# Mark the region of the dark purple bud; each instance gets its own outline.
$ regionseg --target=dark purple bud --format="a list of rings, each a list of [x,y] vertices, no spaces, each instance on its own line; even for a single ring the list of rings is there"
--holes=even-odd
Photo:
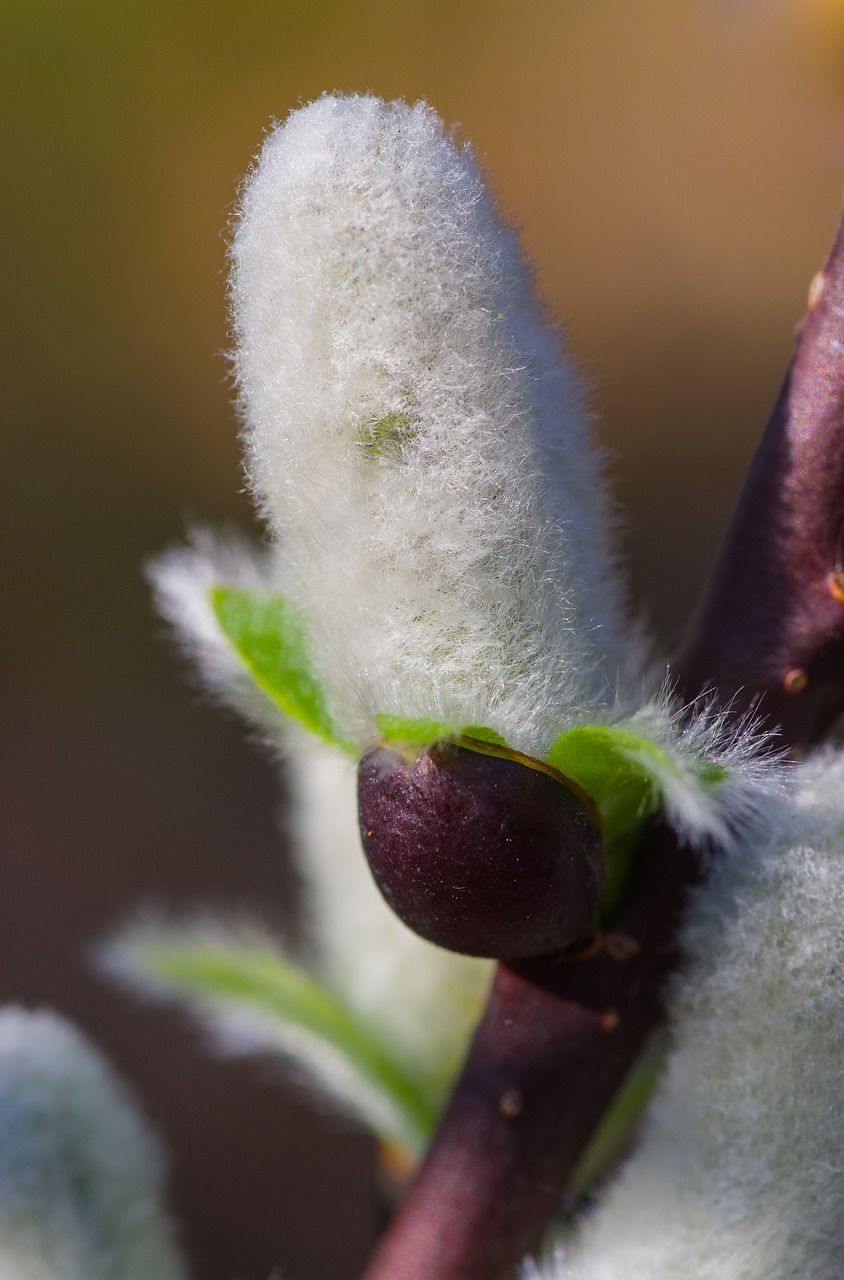
[[[372,748],[361,759],[358,772],[360,829],[365,853],[378,888],[397,915],[420,936],[455,952],[508,960],[525,959],[559,952],[589,928],[594,919],[603,883],[603,848],[596,818],[586,809],[589,802],[549,773],[514,760],[486,754],[441,741],[411,760],[389,747]]]

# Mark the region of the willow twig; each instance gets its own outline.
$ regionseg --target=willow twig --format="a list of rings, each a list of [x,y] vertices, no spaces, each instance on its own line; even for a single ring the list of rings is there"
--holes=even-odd
[[[598,1121],[660,1016],[663,982],[676,954],[676,932],[686,891],[699,873],[699,858],[660,826],[648,833],[637,880],[614,927],[630,940],[627,959],[616,959],[598,945],[590,953],[499,967],[491,998],[432,1146],[370,1266],[365,1280],[513,1280],[525,1255],[536,1251]],[[818,740],[844,707],[844,230],[841,226],[824,270],[816,277],[788,375],[750,472],[716,567],[673,669],[680,693],[689,700],[706,693],[737,715],[752,707],[780,730],[782,744],[797,751]]]

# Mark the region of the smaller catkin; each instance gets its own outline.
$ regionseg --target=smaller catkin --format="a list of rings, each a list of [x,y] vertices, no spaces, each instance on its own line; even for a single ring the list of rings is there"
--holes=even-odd
[[[174,1243],[172,1229],[161,1208],[163,1167],[159,1149],[118,1077],[74,1028],[52,1013],[8,1007],[0,1011],[0,1280],[183,1280],[186,1274]]]

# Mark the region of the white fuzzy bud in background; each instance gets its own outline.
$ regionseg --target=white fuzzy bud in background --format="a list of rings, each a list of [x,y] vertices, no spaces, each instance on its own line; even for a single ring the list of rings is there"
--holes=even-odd
[[[343,731],[365,742],[375,713],[489,726],[518,748],[541,756],[561,730],[612,703],[626,634],[609,542],[599,459],[589,444],[582,388],[560,349],[560,334],[542,321],[515,234],[502,226],[470,151],[451,140],[431,108],[362,97],[326,97],[295,113],[268,138],[246,189],[232,254],[236,365],[253,486],[280,544],[284,588],[307,617],[315,664]]]
[[[0,1280],[183,1280],[186,1274],[175,1246],[172,1230],[161,1209],[163,1166],[157,1146],[120,1080],[74,1028],[53,1014],[6,1008],[0,1012]]]
[[[828,1280],[841,1275],[844,1252],[844,753],[824,752],[800,768],[802,783],[792,807],[781,806],[779,835],[734,850],[715,865],[710,879],[695,894],[681,937],[688,961],[675,986],[672,1007],[675,1046],[637,1151],[575,1241],[542,1276],[549,1280]]]

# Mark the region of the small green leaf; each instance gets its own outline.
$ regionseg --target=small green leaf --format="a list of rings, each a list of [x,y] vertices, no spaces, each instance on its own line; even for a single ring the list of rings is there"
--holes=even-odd
[[[440,721],[409,718],[383,714],[378,714],[374,717],[376,725],[386,741],[402,746],[417,747],[426,747],[437,741],[459,738],[506,748],[505,740],[495,730],[475,725],[465,726]],[[463,744],[471,747],[471,742]]]
[[[562,734],[553,745],[548,756],[548,763],[583,788],[596,804],[603,819],[605,841],[612,841],[640,824],[660,807],[661,795],[656,776],[658,771],[673,768],[668,756],[651,742],[623,730],[607,726],[582,726]]]
[[[725,780],[729,775],[728,769],[722,764],[712,761],[701,763],[698,768],[698,776],[701,781],[706,784],[711,785],[719,783]]]
[[[383,1139],[401,1145],[415,1156],[422,1152],[434,1128],[438,1101],[428,1097],[424,1087],[395,1062],[389,1052],[340,1000],[268,946],[231,939],[217,940],[187,931],[182,937],[168,931],[116,943],[118,966],[156,995],[182,1000],[225,1033],[228,1024],[249,1050],[280,1052],[305,1068],[315,1081],[340,1100]],[[250,1038],[248,1020],[244,1037],[240,1024],[246,1014],[260,1027]]]
[[[280,595],[263,595],[241,588],[219,586],[210,590],[210,601],[220,629],[257,685],[287,715],[324,740],[354,755],[358,754],[355,746],[339,737],[334,728],[328,711],[325,693],[312,671],[304,625],[295,608]]]
[[[462,728],[460,731],[461,736],[477,742],[482,742],[501,747],[507,747],[505,739],[498,733],[491,729],[475,725],[470,725]]]
[[[397,745],[425,747],[435,742],[458,735],[461,731],[457,725],[431,720],[423,720],[376,713],[374,719],[377,727],[386,741]]]

